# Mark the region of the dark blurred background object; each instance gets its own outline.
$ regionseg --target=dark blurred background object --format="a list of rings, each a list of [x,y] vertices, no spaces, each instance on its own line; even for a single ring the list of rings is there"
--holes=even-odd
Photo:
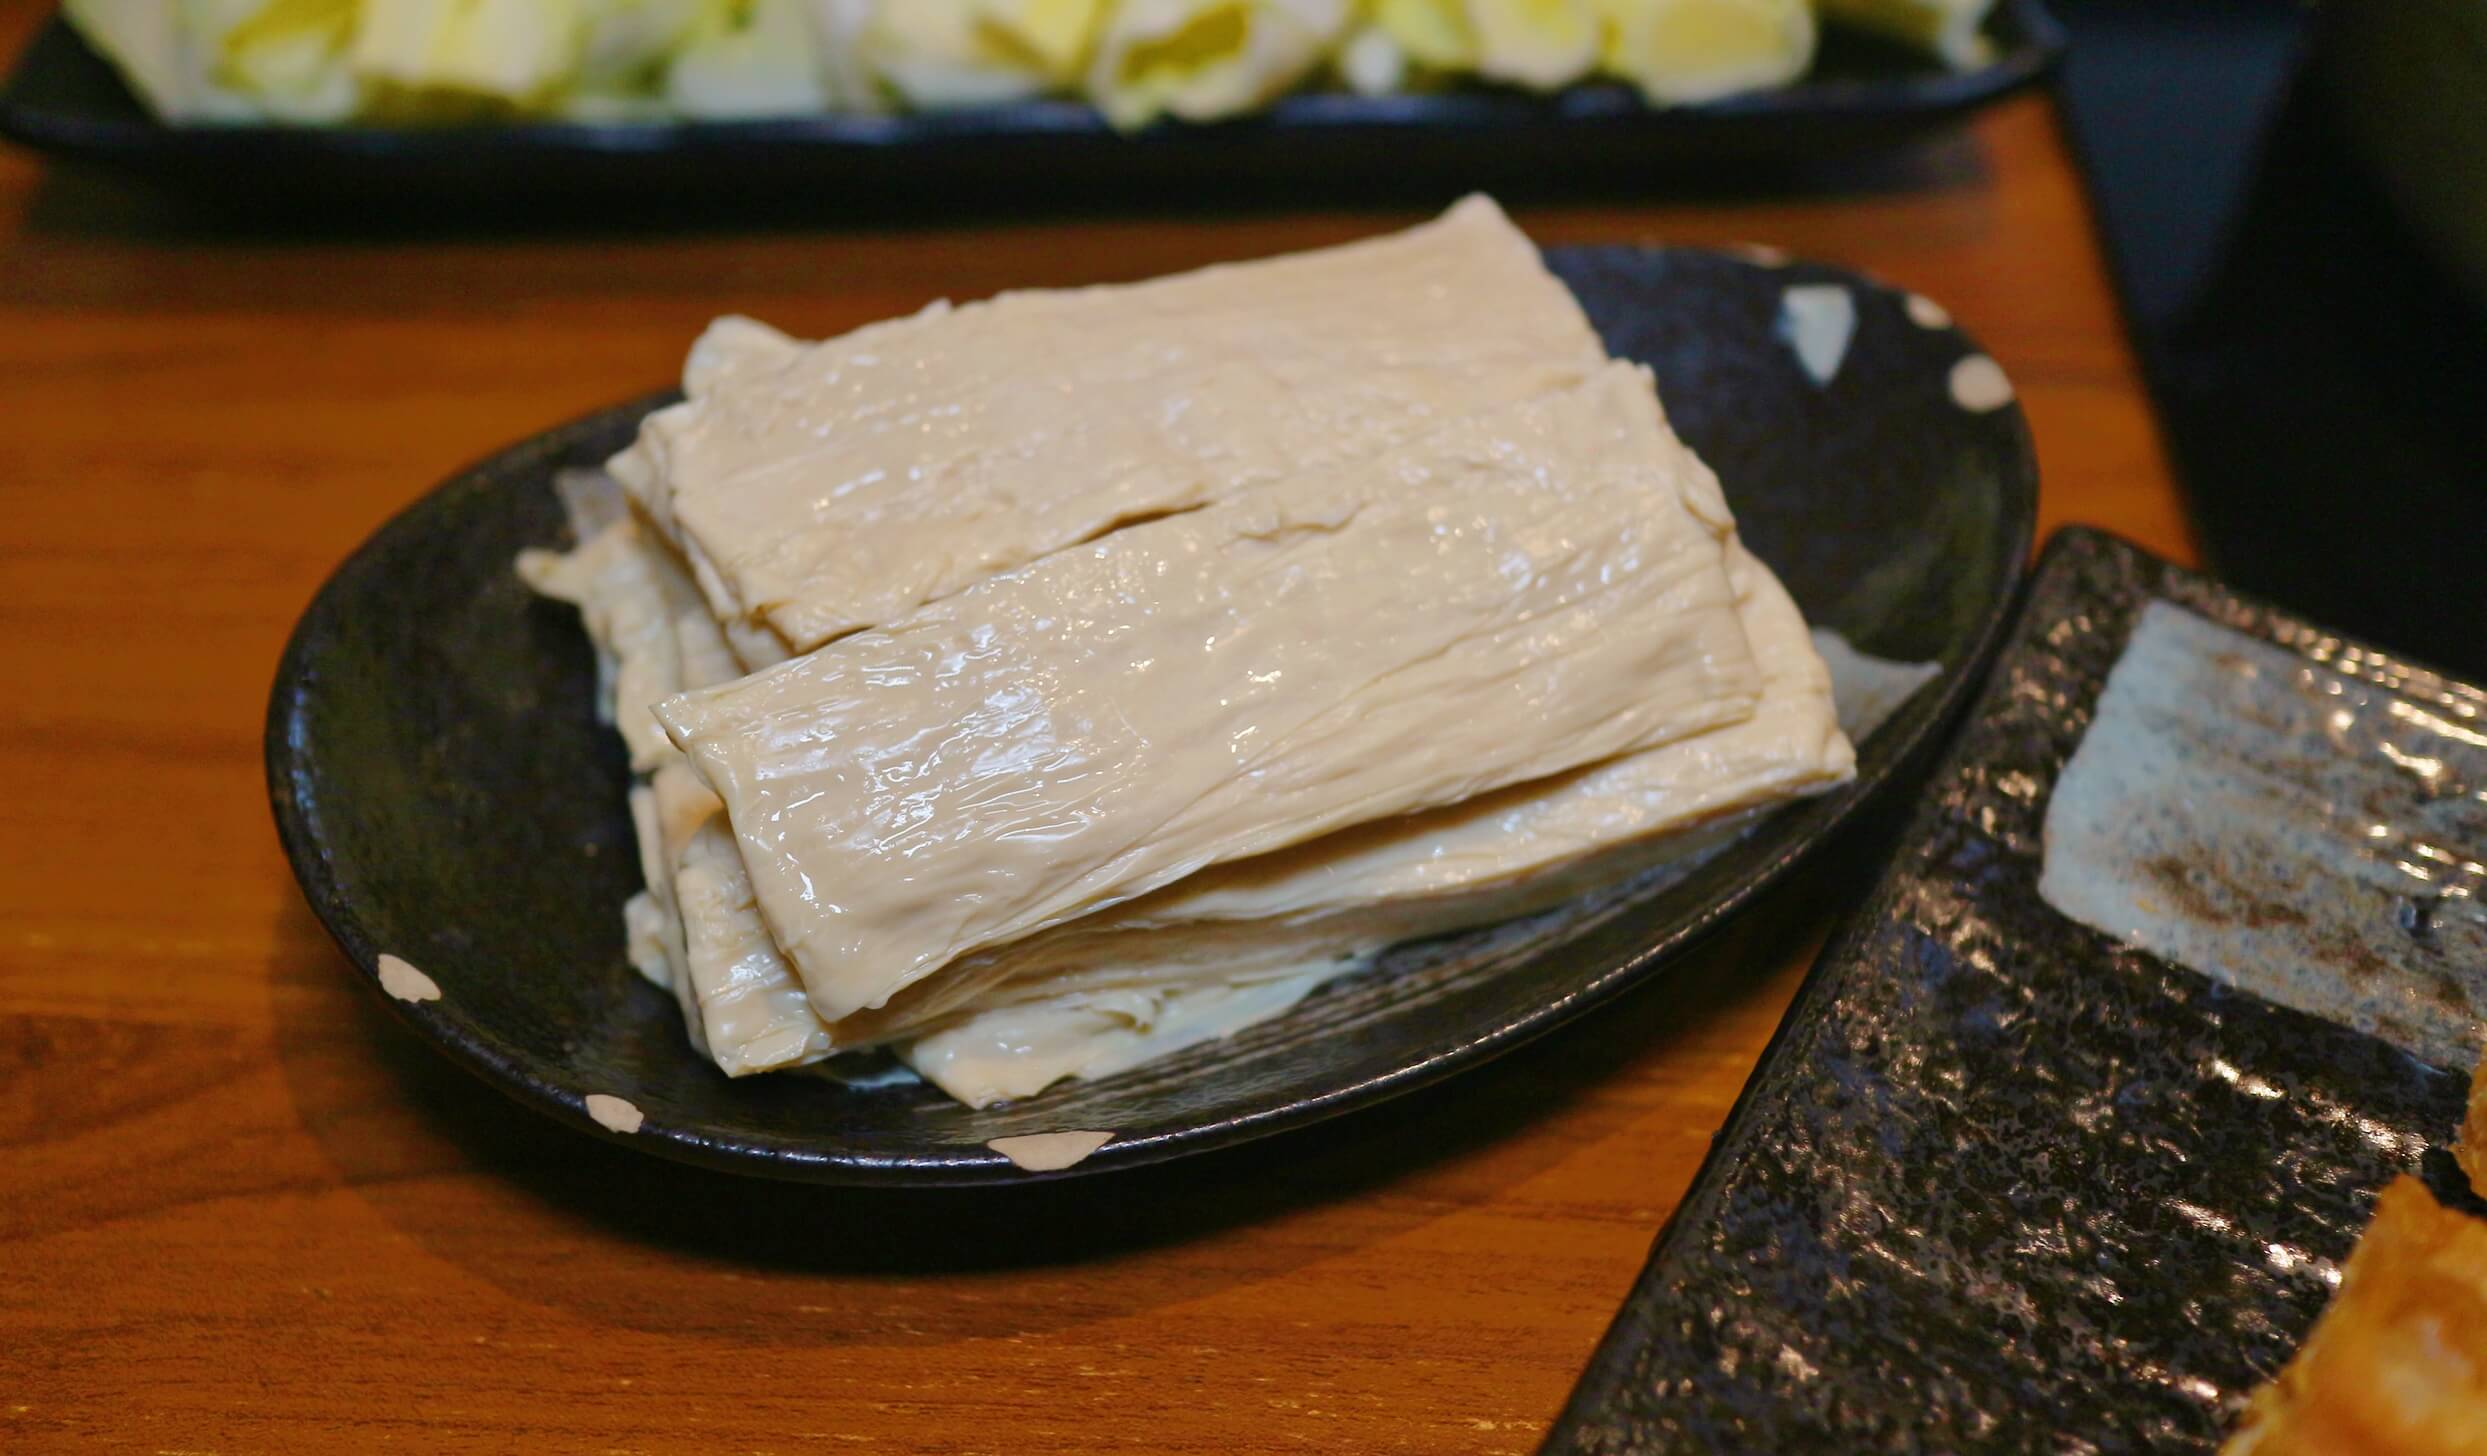
[[[2468,290],[2472,301],[2487,307],[2487,4],[2479,0],[2348,0],[2328,7],[2316,59],[2328,100],[2342,133],[2424,246]]]
[[[2487,541],[2487,457],[2478,438],[2487,416],[2487,0],[2354,0],[2317,10],[2295,0],[2056,0],[2072,44],[2062,83],[2066,125],[2087,172],[2131,327],[2209,565],[2233,584],[2472,679],[2487,674],[2487,596],[2477,584]]]

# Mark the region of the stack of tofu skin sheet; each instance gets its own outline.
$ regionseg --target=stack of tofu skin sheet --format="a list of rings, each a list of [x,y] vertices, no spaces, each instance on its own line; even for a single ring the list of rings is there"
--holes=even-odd
[[[740,317],[715,322],[689,354],[682,402],[655,412],[606,470],[561,480],[578,545],[518,562],[535,590],[576,605],[598,652],[604,712],[628,748],[645,888],[624,909],[631,961],[678,1000],[693,1043],[728,1076],[782,1070],[879,1047],[970,1105],[1030,1096],[1063,1077],[1100,1077],[1275,1015],[1392,943],[1521,915],[1661,864],[1766,807],[1846,782],[1854,769],[1823,661],[1787,592],[1741,545],[1715,475],[1673,434],[1648,371],[1608,357],[1577,303],[1493,202],[1474,197],[1417,229],[1341,247],[1120,286],[1006,293],[805,343]]]

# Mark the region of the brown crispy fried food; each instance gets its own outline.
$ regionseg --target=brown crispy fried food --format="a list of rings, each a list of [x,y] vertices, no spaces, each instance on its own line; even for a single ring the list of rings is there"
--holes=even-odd
[[[2443,1207],[2417,1179],[2403,1175],[2381,1193],[2372,1222],[2344,1269],[2341,1286],[2295,1358],[2255,1396],[2222,1456],[2382,1456],[2487,1456],[2487,1223]]]

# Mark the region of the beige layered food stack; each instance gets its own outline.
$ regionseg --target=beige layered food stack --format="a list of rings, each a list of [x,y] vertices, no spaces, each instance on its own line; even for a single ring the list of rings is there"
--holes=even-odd
[[[723,320],[692,351],[682,403],[653,415],[604,480],[569,483],[578,548],[520,562],[537,589],[576,603],[600,652],[608,713],[629,746],[647,890],[626,911],[633,962],[679,997],[693,1038],[728,1074],[762,1072],[885,1044],[952,1095],[980,1104],[1108,1073],[1277,1013],[1392,942],[1521,914],[1683,854],[1756,809],[1844,781],[1853,765],[1822,662],[1785,591],[1739,544],[1716,479],[1670,431],[1648,372],[1607,358],[1572,297],[1492,203],[1472,198],[1430,225],[1362,244],[1121,287],[1009,294],[804,344],[747,321]]]

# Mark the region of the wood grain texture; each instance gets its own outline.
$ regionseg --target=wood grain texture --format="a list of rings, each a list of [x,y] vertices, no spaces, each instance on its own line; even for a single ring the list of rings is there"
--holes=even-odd
[[[735,1182],[613,1152],[525,1116],[412,1043],[358,987],[301,903],[273,842],[258,769],[263,696],[287,627],[328,569],[384,518],[464,461],[552,422],[664,381],[705,319],[730,308],[822,334],[949,295],[1113,278],[1337,240],[1410,221],[1403,211],[1096,216],[769,230],[309,237],[193,219],[14,152],[0,155],[0,671],[10,686],[0,731],[17,776],[0,827],[0,1449],[182,1451],[1524,1452],[1533,1448],[1737,1093],[1868,849],[1797,881],[1656,990],[1446,1088],[1248,1151],[1105,1180],[988,1194],[882,1196]],[[1542,241],[1763,241],[1868,270],[1944,301],[2013,373],[2041,443],[2045,521],[2096,520],[2181,559],[2192,553],[2050,112],[2033,100],[1909,158],[1807,191],[1670,205],[1524,205],[1521,220]],[[19,45],[41,7],[0,5],[0,48]]]

